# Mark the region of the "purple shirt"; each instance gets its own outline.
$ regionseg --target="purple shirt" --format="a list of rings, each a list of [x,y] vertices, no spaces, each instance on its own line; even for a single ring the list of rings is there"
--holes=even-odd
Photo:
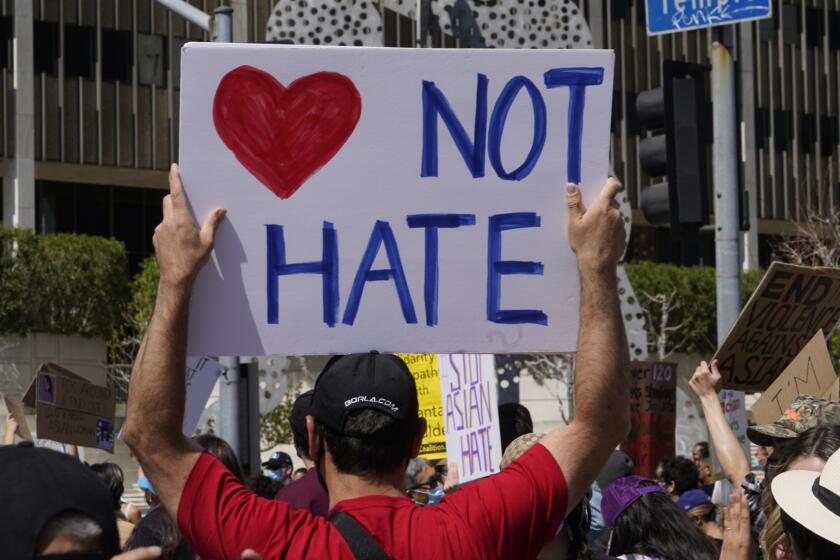
[[[329,506],[328,493],[320,482],[315,468],[310,468],[301,478],[282,488],[277,492],[275,499],[287,502],[293,510],[306,510],[317,516],[327,517]]]

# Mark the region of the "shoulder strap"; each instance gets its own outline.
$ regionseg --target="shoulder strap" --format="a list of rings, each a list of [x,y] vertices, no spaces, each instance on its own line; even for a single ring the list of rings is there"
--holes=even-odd
[[[370,532],[351,516],[341,511],[337,511],[332,513],[328,518],[329,522],[333,524],[341,534],[357,560],[390,560],[390,558],[370,533]]]

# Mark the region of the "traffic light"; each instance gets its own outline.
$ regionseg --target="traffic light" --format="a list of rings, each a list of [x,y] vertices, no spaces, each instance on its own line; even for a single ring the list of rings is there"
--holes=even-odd
[[[641,92],[635,100],[638,124],[655,134],[642,140],[639,147],[639,158],[642,169],[649,177],[664,177],[666,181],[643,188],[640,206],[646,219],[653,225],[670,225],[672,237],[680,238],[684,229],[696,230],[708,221],[707,138],[706,132],[710,119],[705,102],[705,75],[709,67],[700,65],[665,60],[663,67],[663,87]]]

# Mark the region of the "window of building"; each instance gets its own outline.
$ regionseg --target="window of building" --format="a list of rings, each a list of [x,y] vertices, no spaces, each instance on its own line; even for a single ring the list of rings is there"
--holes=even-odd
[[[158,189],[110,186],[51,181],[36,181],[36,223],[38,233],[75,233],[114,238],[124,243],[129,262],[130,273],[134,275],[143,259],[153,254],[152,236],[155,228],[162,219],[161,202],[167,191]]]

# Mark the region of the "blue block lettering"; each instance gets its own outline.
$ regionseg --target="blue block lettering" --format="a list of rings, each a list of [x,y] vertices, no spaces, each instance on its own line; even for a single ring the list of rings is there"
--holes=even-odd
[[[422,137],[421,177],[438,177],[438,145],[437,120],[438,114],[447,127],[473,178],[483,177],[485,170],[486,131],[487,123],[487,97],[488,79],[484,74],[477,74],[476,106],[474,128],[474,142],[470,140],[463,126],[454,113],[447,99],[432,81],[422,81],[423,128]]]
[[[355,321],[365,284],[369,281],[382,281],[393,279],[402,310],[406,323],[412,324],[417,323],[416,315],[403,269],[398,248],[391,228],[388,222],[382,221],[377,221],[374,227],[354,280],[342,321],[345,325],[352,325]],[[379,247],[384,244],[390,268],[374,270],[371,269],[378,253]]]
[[[471,214],[417,214],[407,216],[407,223],[409,228],[425,228],[425,263],[424,296],[426,315],[426,325],[435,326],[438,322],[437,308],[439,276],[438,257],[438,228],[453,228],[475,225],[475,215]]]
[[[501,276],[513,274],[542,275],[544,270],[543,264],[539,262],[525,261],[501,261],[502,242],[501,235],[503,231],[522,228],[539,227],[541,223],[540,216],[532,212],[520,212],[494,215],[489,218],[488,241],[487,302],[487,320],[503,324],[522,324],[526,323],[537,324],[545,326],[548,322],[548,316],[541,310],[534,309],[516,310],[500,310],[501,292]]]
[[[545,85],[549,88],[570,87],[570,94],[568,111],[567,182],[578,184],[581,180],[581,149],[586,91],[586,87],[603,84],[604,67],[557,68],[547,71],[544,75]]]
[[[339,305],[338,282],[339,269],[338,262],[337,233],[332,223],[324,221],[322,231],[322,260],[318,261],[290,264],[286,262],[286,255],[283,226],[274,224],[266,225],[267,243],[267,323],[272,324],[279,324],[279,299],[278,289],[280,276],[296,274],[318,274],[322,275],[323,305],[323,320],[330,328],[335,326]]]
[[[514,76],[505,86],[495,104],[490,121],[488,147],[489,157],[492,167],[500,178],[510,180],[520,180],[528,176],[539,159],[546,140],[546,106],[538,89],[531,81],[523,76]],[[534,126],[532,144],[531,148],[524,162],[514,170],[508,173],[504,168],[501,160],[500,149],[500,144],[507,116],[511,105],[522,88],[526,88],[531,100],[534,118]]]

